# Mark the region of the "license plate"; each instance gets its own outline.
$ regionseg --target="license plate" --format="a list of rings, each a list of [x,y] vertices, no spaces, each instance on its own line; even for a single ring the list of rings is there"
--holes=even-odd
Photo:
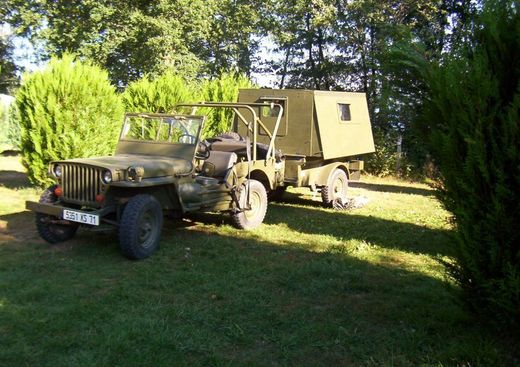
[[[76,211],[64,209],[63,212],[63,219],[70,221],[86,224],[99,226],[99,215],[90,214],[78,211]]]

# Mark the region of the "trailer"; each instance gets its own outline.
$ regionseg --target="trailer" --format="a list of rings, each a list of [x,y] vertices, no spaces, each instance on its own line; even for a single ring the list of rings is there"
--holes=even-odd
[[[364,165],[361,159],[362,155],[374,152],[374,143],[365,93],[321,91],[309,90],[243,89],[239,92],[238,103],[249,105],[256,109],[257,117],[250,115],[245,111],[243,116],[246,120],[258,118],[260,122],[255,142],[271,146],[277,151],[283,162],[282,182],[274,181],[270,196],[275,197],[284,191],[287,186],[308,187],[314,191],[320,191],[324,203],[329,203],[335,199],[345,195],[349,180],[359,180]],[[233,131],[244,137],[248,133],[248,125],[240,123],[239,118],[235,117]]]

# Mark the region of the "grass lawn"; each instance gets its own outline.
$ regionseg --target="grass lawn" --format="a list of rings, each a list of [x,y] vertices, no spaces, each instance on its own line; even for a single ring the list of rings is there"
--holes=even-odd
[[[33,215],[24,210],[24,200],[38,198],[38,191],[29,185],[16,157],[1,157],[0,163],[0,366],[438,366],[511,366],[520,364],[515,341],[511,337],[494,335],[464,310],[458,299],[458,289],[445,277],[437,259],[451,256],[448,217],[427,186],[399,181],[369,178],[352,185],[350,195],[364,195],[370,199],[366,207],[346,212],[323,208],[308,191],[291,190],[286,194],[285,203],[270,203],[265,224],[250,233],[234,229],[227,218],[215,215],[199,215],[183,220],[165,220],[160,250],[151,258],[138,262],[128,261],[119,254],[115,232],[79,230],[75,240],[52,246],[39,239],[34,226]]]

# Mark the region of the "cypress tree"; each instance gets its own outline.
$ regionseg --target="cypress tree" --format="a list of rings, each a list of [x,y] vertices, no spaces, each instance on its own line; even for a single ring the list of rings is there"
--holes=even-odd
[[[123,98],[125,107],[128,112],[172,113],[175,105],[180,102],[189,102],[194,100],[191,86],[180,76],[172,72],[166,72],[166,73],[152,80],[146,76],[134,82],[130,83],[123,94]]]
[[[490,319],[512,325],[520,325],[520,232],[517,227],[520,222],[520,40],[520,18],[516,0],[495,0],[487,2],[480,19],[475,25],[475,35],[460,52],[454,54],[441,66],[420,67],[421,73],[426,82],[427,97],[422,109],[422,119],[419,126],[442,176],[438,194],[446,207],[453,213],[456,226],[456,261],[447,267],[464,290],[469,304],[477,310],[494,316]]]
[[[239,90],[241,88],[250,88],[253,86],[249,78],[242,74],[231,73],[222,73],[218,78],[207,80],[202,83],[201,94],[202,99],[206,101],[219,102],[233,102],[237,101]],[[229,109],[214,109],[207,112],[208,118],[204,132],[205,136],[214,136],[224,132],[230,131],[232,125],[233,111]]]
[[[124,103],[129,112],[140,112],[173,113],[176,104],[182,102],[187,103],[201,101],[224,102],[233,102],[237,100],[239,88],[251,88],[252,84],[248,78],[240,74],[230,73],[224,73],[218,78],[196,82],[189,82],[180,76],[172,72],[168,72],[152,80],[146,76],[128,86],[123,95]],[[207,116],[203,133],[204,137],[212,136],[228,131],[231,127],[233,111],[226,109],[217,109],[201,108],[196,112]],[[188,112],[183,109],[174,112]]]
[[[46,68],[23,76],[22,84],[16,95],[16,100],[20,130],[20,146],[22,153],[22,162],[28,171],[29,178],[35,185],[46,186],[52,181],[46,176],[49,161],[79,157],[86,157],[111,154],[116,144],[123,114],[121,99],[108,81],[108,74],[97,66],[75,60],[73,56],[66,54],[60,59],[52,58]]]

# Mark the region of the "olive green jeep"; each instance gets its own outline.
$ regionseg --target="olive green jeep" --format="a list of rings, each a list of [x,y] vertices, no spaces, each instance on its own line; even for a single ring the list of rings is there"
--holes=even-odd
[[[36,226],[41,237],[49,243],[56,243],[73,238],[79,226],[95,227],[103,223],[117,226],[120,248],[123,254],[130,259],[142,259],[151,255],[158,247],[163,221],[163,212],[170,212],[180,217],[189,212],[200,211],[229,213],[235,226],[241,229],[254,229],[262,223],[267,211],[267,193],[270,189],[268,177],[275,177],[278,165],[276,154],[268,152],[269,146],[261,144],[252,149],[255,140],[232,133],[225,134],[209,139],[202,140],[201,136],[205,117],[196,115],[129,113],[125,118],[114,156],[72,159],[50,162],[49,173],[57,183],[45,191],[38,202],[27,201],[26,207],[36,213]],[[233,104],[222,104],[214,106],[235,109],[246,108],[253,111],[250,107]],[[251,122],[244,121],[252,132],[256,132],[257,116]],[[233,145],[233,151],[222,149]]]

